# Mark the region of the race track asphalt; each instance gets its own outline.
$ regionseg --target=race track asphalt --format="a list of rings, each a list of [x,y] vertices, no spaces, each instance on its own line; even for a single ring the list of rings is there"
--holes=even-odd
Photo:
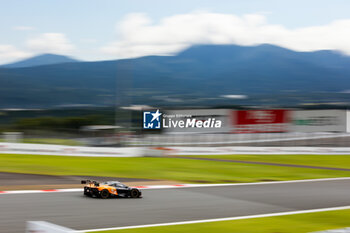
[[[80,230],[111,227],[171,222],[240,216],[258,214],[310,209],[343,206],[350,205],[350,179],[346,180],[320,181],[276,184],[244,185],[233,186],[190,188],[160,189],[143,190],[143,199],[96,199],[85,197],[81,192],[55,193],[18,194],[0,195],[0,231],[5,233],[24,232],[26,220],[37,220],[48,221],[53,223]]]

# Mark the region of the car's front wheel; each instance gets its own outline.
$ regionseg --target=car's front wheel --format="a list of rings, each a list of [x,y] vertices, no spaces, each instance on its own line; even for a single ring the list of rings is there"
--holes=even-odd
[[[136,198],[140,197],[140,193],[138,189],[132,189],[130,192],[130,197],[132,198]]]

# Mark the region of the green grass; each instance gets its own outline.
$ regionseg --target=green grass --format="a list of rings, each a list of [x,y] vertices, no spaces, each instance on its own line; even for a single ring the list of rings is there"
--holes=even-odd
[[[268,162],[278,163],[291,164],[303,165],[320,166],[340,168],[350,168],[350,155],[209,155],[205,156],[194,156],[192,157],[214,158],[221,159],[249,161]]]
[[[9,172],[56,175],[75,175],[98,176],[111,176],[116,177],[139,178],[170,180],[175,180],[183,182],[196,183],[204,182],[211,183],[236,182],[252,182],[274,180],[312,179],[316,178],[349,177],[350,172],[344,171],[338,171],[275,166],[248,164],[239,164],[227,162],[206,161],[171,158],[152,158],[148,157],[132,158],[109,158],[87,157],[54,156],[36,155],[28,155],[0,154],[0,172]]]
[[[290,215],[274,217],[269,217],[250,219],[240,220],[224,221],[208,223],[191,224],[170,226],[165,226],[145,228],[121,230],[103,231],[99,232],[114,233],[157,233],[161,232],[174,233],[184,232],[199,233],[224,232],[229,233],[233,232],[238,233],[306,233],[331,229],[350,227],[350,210],[340,210],[338,211],[330,211],[314,213]]]

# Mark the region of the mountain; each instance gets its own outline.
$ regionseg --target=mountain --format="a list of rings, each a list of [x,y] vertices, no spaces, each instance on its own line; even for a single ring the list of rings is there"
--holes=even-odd
[[[168,105],[231,104],[286,104],[293,105],[299,103],[317,101],[331,102],[348,101],[348,94],[339,93],[350,88],[350,58],[336,51],[298,52],[272,45],[265,44],[256,46],[218,45],[200,45],[191,47],[174,56],[149,56],[132,59],[92,62],[74,62],[23,68],[0,68],[0,106],[13,107],[45,107],[57,105],[87,104],[102,105],[111,105],[116,103],[124,106],[131,104]],[[244,100],[222,100],[219,95],[243,94],[250,98]]]
[[[48,65],[56,64],[65,63],[77,62],[78,60],[73,59],[67,56],[52,54],[44,54],[36,56],[26,59],[16,62],[0,66],[0,67],[7,68],[20,68],[37,66]]]

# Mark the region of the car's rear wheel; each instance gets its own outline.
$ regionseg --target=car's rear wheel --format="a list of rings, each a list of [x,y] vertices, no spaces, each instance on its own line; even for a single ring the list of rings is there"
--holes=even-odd
[[[139,190],[135,189],[132,189],[130,192],[130,197],[132,198],[136,198],[140,196],[140,194]]]
[[[108,198],[110,195],[109,191],[106,189],[102,190],[100,193],[100,197],[104,199]]]

